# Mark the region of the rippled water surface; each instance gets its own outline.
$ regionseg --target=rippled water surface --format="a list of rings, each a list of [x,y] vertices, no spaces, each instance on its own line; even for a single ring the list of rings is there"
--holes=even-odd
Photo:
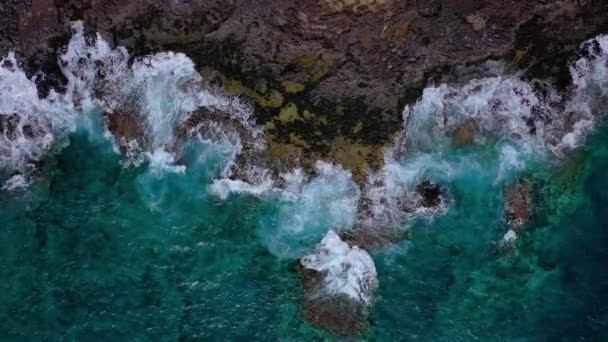
[[[74,36],[65,55],[60,57],[68,83],[67,93],[38,98],[33,80],[27,79],[10,56],[0,67],[0,242],[0,340],[183,340],[307,340],[337,337],[313,328],[303,317],[304,292],[298,269],[299,259],[313,252],[324,236],[331,236],[338,251],[306,262],[329,274],[320,295],[343,293],[369,306],[369,328],[361,339],[424,341],[608,341],[608,196],[608,128],[603,124],[608,94],[608,37],[598,38],[572,68],[573,88],[563,97],[548,84],[523,81],[516,75],[485,77],[460,84],[428,87],[419,101],[404,109],[405,138],[386,151],[384,168],[370,175],[366,188],[360,188],[343,167],[320,160],[310,180],[298,168],[281,175],[282,187],[276,185],[262,165],[249,165],[257,174],[246,182],[229,177],[237,154],[264,151],[263,129],[251,120],[251,108],[243,102],[201,88],[201,77],[185,54],[162,53],[129,63],[125,49],[111,49],[100,37],[94,45],[84,40],[81,24],[74,24]],[[503,237],[508,230],[503,192],[513,182],[523,182],[531,188],[531,219],[522,227],[513,249],[505,248]],[[393,244],[368,250],[353,252],[328,230],[356,229],[402,232]],[[130,141],[107,129],[102,118],[115,113],[139,122],[142,136]],[[428,180],[442,189],[442,205],[434,209],[420,208],[415,186]],[[185,132],[182,124],[201,108],[225,113],[210,117]],[[470,143],[459,147],[453,140],[453,132],[469,122],[475,122]]]
[[[107,141],[81,130],[71,136],[68,148],[44,161],[44,177],[18,196],[2,193],[0,244],[0,269],[2,280],[0,295],[1,339],[94,339],[111,340],[133,338],[174,340],[184,338],[306,339],[321,335],[301,319],[301,290],[293,260],[274,257],[259,239],[260,220],[279,211],[276,203],[248,196],[232,196],[225,202],[207,194],[208,170],[204,164],[189,168],[185,174],[151,175],[147,168],[125,169]],[[560,166],[548,170],[539,167],[525,176],[534,186],[534,218],[526,227],[514,252],[500,253],[495,245],[506,228],[501,225],[502,205],[499,194],[477,177],[463,176],[449,184],[454,204],[446,214],[431,221],[422,219],[413,225],[411,239],[372,255],[377,265],[380,285],[371,311],[368,337],[455,341],[476,339],[573,340],[579,337],[599,340],[606,338],[608,274],[605,269],[608,256],[607,206],[608,129],[601,128],[589,143]]]

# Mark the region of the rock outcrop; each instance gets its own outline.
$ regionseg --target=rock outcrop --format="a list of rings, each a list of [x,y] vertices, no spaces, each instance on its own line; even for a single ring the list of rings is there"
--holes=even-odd
[[[317,247],[313,253],[303,257],[300,261],[300,276],[304,291],[304,315],[309,322],[317,327],[336,334],[345,335],[357,335],[363,333],[367,328],[367,308],[372,302],[373,291],[377,288],[378,284],[375,266],[373,261],[367,252],[355,246],[351,247],[340,239],[335,232],[330,230]]]
[[[494,57],[506,57],[532,75],[553,76],[563,84],[568,81],[567,61],[575,47],[587,37],[608,30],[608,5],[605,1],[583,0],[542,1],[516,0],[505,3],[487,0],[477,1],[431,0],[427,1],[361,0],[289,0],[285,1],[203,0],[183,1],[145,0],[125,3],[112,0],[6,0],[0,7],[0,53],[16,50],[31,75],[40,72],[39,84],[41,92],[60,87],[64,82],[56,62],[56,53],[69,39],[69,21],[82,20],[90,31],[99,33],[114,44],[126,46],[134,55],[169,49],[187,53],[211,83],[221,84],[225,90],[250,98],[256,103],[256,120],[266,126],[269,151],[301,155],[303,160],[322,158],[345,162],[361,182],[368,170],[378,168],[382,163],[382,149],[401,128],[400,112],[403,105],[417,97],[428,77],[440,79],[455,65],[472,64]]]
[[[508,229],[507,233],[503,236],[503,246],[510,249],[514,244],[521,229],[531,216],[531,191],[529,183],[518,181],[506,187],[503,192],[504,202],[504,208]]]

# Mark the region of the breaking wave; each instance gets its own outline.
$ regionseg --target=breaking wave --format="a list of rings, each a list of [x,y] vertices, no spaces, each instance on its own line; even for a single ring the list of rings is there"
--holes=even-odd
[[[424,89],[422,96],[415,104],[406,106],[403,112],[404,127],[402,136],[396,139],[394,147],[386,151],[384,167],[380,171],[370,175],[362,197],[364,211],[360,215],[362,221],[369,227],[399,226],[405,220],[425,215],[445,212],[445,205],[430,211],[419,205],[419,194],[416,190],[416,185],[429,180],[441,184],[449,184],[468,175],[485,178],[498,189],[522,172],[530,162],[563,158],[573,149],[581,145],[603,114],[608,90],[608,37],[600,36],[582,45],[583,56],[570,67],[574,87],[564,96],[549,83],[544,81],[524,81],[518,75],[496,76],[471,80],[461,85],[442,84]],[[483,161],[489,158],[495,162]]]
[[[263,130],[254,124],[251,118],[252,109],[250,105],[236,98],[225,97],[215,91],[202,88],[202,79],[191,60],[182,53],[165,52],[137,58],[130,65],[128,51],[122,47],[114,49],[99,35],[93,38],[86,37],[82,22],[72,24],[72,37],[65,51],[58,59],[59,66],[67,81],[66,90],[62,95],[52,90],[46,98],[40,98],[36,89],[36,79],[29,79],[19,67],[13,54],[2,60],[0,71],[0,169],[9,172],[26,172],[25,168],[40,160],[68,133],[76,129],[78,119],[92,112],[98,112],[104,115],[107,127],[106,136],[116,141],[117,147],[125,153],[125,166],[137,166],[147,159],[154,168],[175,171],[183,170],[185,166],[173,165],[179,157],[181,131],[187,131],[189,136],[195,136],[204,140],[226,138],[218,134],[204,136],[200,132],[202,126],[208,123],[190,125],[189,120],[196,111],[204,110],[209,113],[205,120],[216,118],[237,122],[249,136],[252,146],[259,149],[264,147]],[[234,144],[230,159],[241,151],[240,140],[229,139],[225,141],[214,141],[220,144]],[[172,164],[161,168],[160,163]]]
[[[346,243],[342,241],[338,235],[331,229],[321,241],[313,253],[305,256],[300,261],[302,266],[308,269],[313,270],[323,275],[323,279],[321,284],[314,295],[319,296],[329,296],[344,295],[355,301],[364,305],[371,305],[373,290],[377,289],[378,283],[376,269],[373,260],[367,252],[355,246],[351,247]]]

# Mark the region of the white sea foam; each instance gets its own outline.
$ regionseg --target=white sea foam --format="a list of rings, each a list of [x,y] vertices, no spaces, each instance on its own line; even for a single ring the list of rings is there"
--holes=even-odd
[[[66,53],[61,58],[71,89],[84,89],[79,92],[97,97],[102,108],[106,112],[124,116],[140,125],[144,135],[138,138],[140,148],[150,157],[160,148],[169,153],[177,149],[176,128],[185,123],[192,113],[202,107],[225,112],[234,120],[240,123],[251,136],[257,147],[263,147],[263,129],[252,122],[251,118],[252,108],[249,104],[236,98],[223,96],[216,92],[202,88],[202,77],[197,71],[192,60],[182,53],[164,52],[137,58],[129,67],[127,51],[121,47],[113,49],[98,35],[93,43],[87,41],[82,24],[77,22],[73,27],[73,36]],[[204,139],[228,139],[212,141],[224,145],[228,143],[239,144],[234,150],[240,153],[240,141],[224,135],[216,134],[212,136],[205,136]],[[236,154],[232,153],[230,157],[234,158]]]
[[[168,172],[182,174],[186,171],[186,166],[182,165],[176,165],[175,157],[173,154],[166,151],[162,148],[158,148],[151,152],[146,152],[146,155],[149,161],[150,170],[155,174],[162,174]]]
[[[307,255],[300,260],[302,266],[320,273],[323,278],[321,286],[316,294],[321,296],[326,295],[330,296],[339,295],[345,295],[358,302],[364,305],[371,305],[373,298],[373,291],[377,288],[378,284],[376,269],[373,260],[367,252],[355,246],[351,248],[347,243],[343,242],[332,229],[325,236],[312,254]]]
[[[26,188],[29,186],[30,182],[24,176],[20,174],[16,174],[7,180],[3,185],[1,189],[10,192]]]
[[[59,95],[52,91],[46,99],[39,98],[34,79],[28,79],[24,72],[20,69],[13,53],[0,61],[0,171],[22,170],[32,162],[39,160],[53,145],[57,139],[74,128],[74,115],[71,109]]]
[[[469,80],[465,84],[451,85],[443,84],[426,88],[422,96],[415,104],[406,106],[403,112],[405,137],[397,139],[394,147],[386,151],[384,168],[368,177],[368,185],[362,196],[363,210],[359,216],[364,225],[375,227],[400,225],[404,219],[425,215],[445,212],[445,207],[434,210],[420,210],[415,187],[421,181],[428,179],[447,182],[466,173],[477,174],[481,177],[493,177],[494,186],[498,186],[525,169],[528,160],[555,157],[561,158],[569,151],[581,145],[600,117],[608,106],[608,36],[600,36],[582,45],[587,54],[572,65],[573,89],[564,97],[548,83],[539,81],[526,82],[517,75],[506,76],[502,75]],[[473,143],[478,146],[485,145],[493,146],[496,169],[482,165],[479,152],[464,153],[459,157],[454,157],[450,135],[458,128],[468,123],[473,137]]]
[[[128,51],[122,47],[113,48],[99,35],[87,37],[82,22],[72,23],[72,36],[64,53],[58,57],[59,66],[67,81],[65,93],[59,94],[52,90],[46,99],[39,98],[34,79],[28,79],[18,65],[12,53],[0,63],[0,170],[21,170],[30,163],[38,160],[55,145],[56,141],[75,129],[77,117],[93,111],[124,116],[140,127],[143,137],[115,137],[128,153],[124,166],[139,165],[144,158],[157,170],[177,170],[171,165],[158,169],[159,163],[169,161],[166,154],[173,154],[178,151],[176,129],[185,122],[192,113],[202,107],[223,112],[240,124],[251,137],[252,146],[259,149],[264,148],[263,129],[255,124],[251,118],[252,108],[248,103],[236,98],[222,96],[217,90],[202,89],[202,79],[191,60],[182,53],[164,52],[135,59],[130,65]],[[229,139],[215,142],[219,145],[238,144],[228,156],[233,159],[241,150],[239,140]],[[217,135],[212,139],[222,139],[228,137]]]
[[[258,178],[258,181],[254,184],[249,183],[242,180],[225,178],[215,180],[209,187],[209,191],[217,196],[222,200],[226,200],[230,194],[244,193],[255,196],[260,196],[269,192],[273,191],[273,179],[268,175]]]
[[[294,211],[289,210],[282,215],[284,229],[294,231],[301,231],[306,228],[306,223],[312,218],[321,216],[328,223],[327,227],[347,228],[352,226],[360,193],[358,188],[352,180],[350,172],[332,164],[318,161],[316,165],[318,175],[309,182],[303,185],[300,192],[290,194],[295,196],[284,197],[284,200],[297,203]]]
[[[360,192],[358,186],[353,182],[351,173],[335,165],[319,161],[316,163],[317,175],[308,182],[301,185],[297,184],[302,179],[294,174],[294,186],[290,192],[281,191],[275,192],[279,195],[271,197],[276,201],[279,209],[271,222],[262,222],[259,231],[260,237],[274,255],[288,258],[299,257],[320,239],[330,229],[350,229],[355,221]]]

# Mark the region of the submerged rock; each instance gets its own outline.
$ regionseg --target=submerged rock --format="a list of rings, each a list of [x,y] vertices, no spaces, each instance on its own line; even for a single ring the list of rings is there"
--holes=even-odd
[[[472,145],[474,142],[474,132],[476,128],[474,121],[468,120],[463,124],[457,127],[452,134],[452,140],[454,145],[458,147],[462,147]]]
[[[504,248],[512,248],[516,242],[517,236],[522,227],[529,219],[531,215],[530,207],[531,203],[531,194],[529,184],[521,181],[519,181],[507,186],[504,190],[504,209],[506,216],[507,223],[509,228],[506,234],[504,235],[502,243]]]
[[[356,246],[370,251],[388,247],[405,239],[408,237],[407,231],[399,228],[400,227],[372,227],[361,225],[357,225],[349,230],[340,231],[340,238],[352,246]]]
[[[505,211],[507,218],[507,222],[510,228],[517,230],[529,220],[531,214],[530,211],[531,198],[530,187],[526,182],[517,182],[508,186],[504,189]]]
[[[142,127],[141,122],[133,112],[127,111],[114,111],[112,112],[106,112],[104,115],[105,124],[110,133],[114,136],[122,153],[127,153],[129,150],[129,144],[133,145],[133,141],[137,141],[143,145],[145,137],[144,132],[144,127]]]
[[[352,336],[363,333],[367,328],[367,307],[372,304],[372,295],[378,284],[375,266],[373,261],[367,252],[355,246],[351,247],[340,239],[335,232],[330,230],[312,254],[307,255],[300,260],[300,276],[304,291],[304,317],[314,326],[332,333]]]

